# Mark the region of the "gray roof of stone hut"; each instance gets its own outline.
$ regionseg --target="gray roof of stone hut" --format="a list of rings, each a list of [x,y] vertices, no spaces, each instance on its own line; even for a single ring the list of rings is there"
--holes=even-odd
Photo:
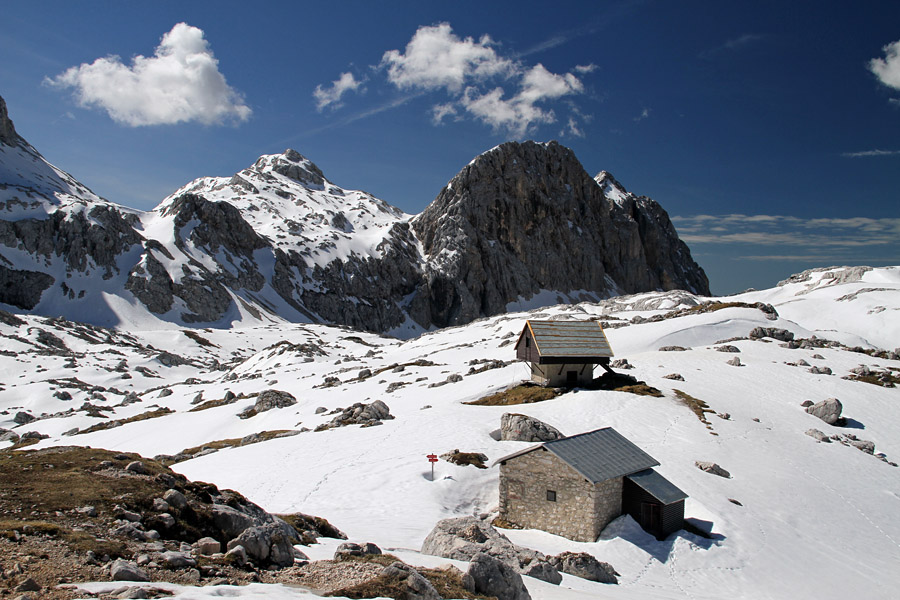
[[[598,321],[566,321],[532,320],[528,319],[516,343],[517,348],[523,336],[529,331],[542,358],[556,357],[571,358],[605,358],[612,357],[613,353],[602,327]]]
[[[646,470],[628,475],[627,478],[634,483],[664,504],[671,504],[680,500],[686,499],[688,495],[664,477],[651,468]]]
[[[612,428],[608,427],[540,444],[498,459],[494,465],[542,448],[553,453],[592,483],[597,483],[614,478],[633,474],[660,465],[658,461],[643,451]]]

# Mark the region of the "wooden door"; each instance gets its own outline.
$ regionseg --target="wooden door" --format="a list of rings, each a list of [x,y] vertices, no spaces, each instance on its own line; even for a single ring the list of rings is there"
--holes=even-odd
[[[649,532],[657,532],[660,530],[661,522],[661,505],[654,503],[641,502],[641,527]]]

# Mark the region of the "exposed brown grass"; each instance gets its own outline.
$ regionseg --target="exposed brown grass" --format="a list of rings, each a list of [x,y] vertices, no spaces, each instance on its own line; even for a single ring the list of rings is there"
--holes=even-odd
[[[209,340],[203,337],[196,332],[192,330],[182,330],[182,333],[187,337],[191,339],[201,346],[212,347],[220,347]]]
[[[406,600],[412,597],[405,581],[398,576],[380,575],[365,582],[331,591],[325,596],[340,596],[356,599],[364,599],[382,597],[391,598],[397,600]],[[441,598],[447,598],[473,600],[495,600],[497,598],[475,594],[466,590],[463,584],[463,573],[455,567],[437,569],[417,568],[415,569],[430,582]],[[351,556],[342,560],[348,560],[380,564],[387,566],[395,562],[403,562],[390,554]]]
[[[125,419],[120,419],[96,424],[83,430],[78,431],[75,435],[86,434],[108,429],[135,422],[161,417],[176,411],[166,407],[162,407],[152,411],[148,411]]]
[[[673,391],[678,399],[689,408],[697,416],[700,421],[706,425],[707,429],[712,429],[712,425],[705,416],[708,413],[715,413],[715,411],[709,407],[707,403],[675,388]]]
[[[179,454],[187,454],[192,455],[207,449],[214,449],[219,450],[227,448],[242,446],[242,438],[232,438],[208,442],[201,445],[182,450]],[[256,443],[270,440],[292,430],[271,430],[269,431],[263,431],[258,433],[259,439],[251,443]]]
[[[195,407],[190,409],[188,412],[197,412],[217,407],[235,403],[242,397],[236,396],[227,401],[224,398],[205,401]]]
[[[504,406],[533,403],[552,399],[562,394],[562,390],[555,388],[549,388],[529,383],[523,383],[512,388],[469,402],[463,403],[468,405],[489,406]]]

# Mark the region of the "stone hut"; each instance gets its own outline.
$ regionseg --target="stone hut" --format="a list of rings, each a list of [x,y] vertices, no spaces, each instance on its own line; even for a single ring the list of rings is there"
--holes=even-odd
[[[593,367],[598,364],[607,369],[613,353],[600,323],[595,321],[549,321],[527,320],[515,346],[517,358],[529,362],[532,381],[550,387],[571,387],[590,384],[593,379]]]
[[[685,493],[652,469],[658,462],[612,428],[608,427],[540,444],[499,459],[500,471],[500,518],[520,527],[539,529],[577,541],[593,542],[611,520],[626,513],[632,516],[645,530],[661,539],[683,527]]]

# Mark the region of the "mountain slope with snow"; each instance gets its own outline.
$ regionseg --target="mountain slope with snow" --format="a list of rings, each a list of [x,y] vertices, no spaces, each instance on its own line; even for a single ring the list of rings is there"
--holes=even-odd
[[[475,158],[445,188],[428,209],[415,218],[362,191],[347,190],[327,180],[319,168],[294,150],[261,157],[251,166],[230,177],[204,177],[185,185],[148,213],[104,201],[67,174],[46,162],[15,130],[2,105],[0,130],[0,306],[12,311],[60,316],[104,326],[167,328],[188,325],[217,327],[289,322],[334,323],[407,337],[427,330],[506,312],[510,305],[545,305],[567,300],[596,300],[622,293],[680,288],[708,294],[707,278],[676,234],[667,214],[654,202],[617,189],[609,199],[570,151],[555,143],[505,143]]]
[[[796,598],[891,597],[900,582],[900,526],[895,517],[900,504],[900,457],[900,391],[890,383],[900,380],[900,267],[871,269],[854,267],[806,271],[771,289],[713,299],[682,292],[652,292],[493,317],[403,341],[334,326],[274,324],[232,329],[106,330],[43,317],[0,314],[1,427],[20,433],[35,431],[50,436],[35,447],[76,444],[155,455],[183,453],[173,467],[189,477],[233,488],[272,512],[301,511],[326,517],[357,542],[373,541],[413,564],[432,566],[448,561],[418,553],[422,541],[438,519],[496,510],[498,471],[438,462],[432,482],[425,454],[454,450],[485,453],[491,462],[529,444],[494,440],[503,412],[521,412],[542,420],[570,435],[610,425],[662,463],[657,470],[687,493],[686,516],[710,538],[682,531],[661,542],[643,533],[629,517],[616,520],[595,543],[578,543],[536,530],[504,531],[515,542],[549,554],[584,551],[612,564],[621,575],[616,587],[565,576],[559,587],[525,577],[532,598]],[[529,377],[526,365],[514,361],[513,344],[526,318],[600,319],[616,355],[635,366],[626,372],[664,392],[661,399],[615,391],[573,390],[546,402],[508,407],[464,405]],[[349,426],[315,431],[334,418],[336,409],[376,400],[386,402],[394,418],[377,427]],[[298,403],[245,418],[238,416],[266,388],[289,392]],[[800,406],[834,396],[842,402],[845,426],[827,425]],[[212,442],[266,432],[287,431],[287,436],[211,452]],[[709,404],[708,427],[678,397],[677,390]],[[714,461],[732,473],[729,480],[696,469],[694,461]],[[758,327],[793,333],[793,342],[748,335]],[[173,411],[157,418],[127,420],[160,408]],[[833,439],[825,444],[804,433],[814,427]],[[13,421],[20,412],[39,418],[21,426]],[[853,446],[862,439],[875,445],[872,455]],[[99,423],[122,424],[89,433],[77,433]],[[327,544],[309,553],[324,556],[334,550]],[[718,351],[727,344],[740,352]]]

